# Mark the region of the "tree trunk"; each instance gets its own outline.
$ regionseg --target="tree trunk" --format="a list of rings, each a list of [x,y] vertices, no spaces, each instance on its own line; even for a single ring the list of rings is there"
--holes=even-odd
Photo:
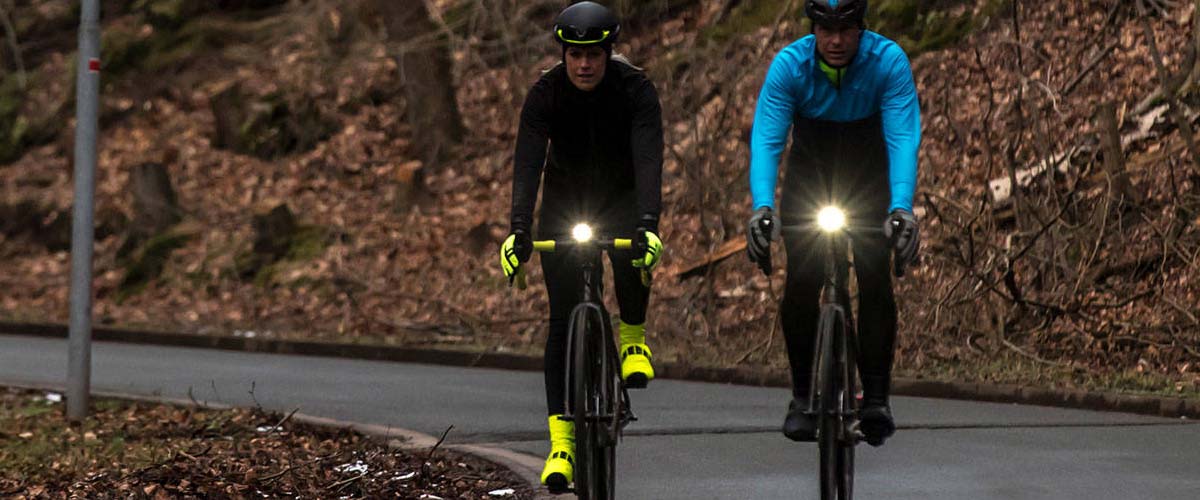
[[[1140,200],[1130,181],[1128,174],[1125,169],[1124,154],[1121,147],[1121,140],[1117,120],[1116,105],[1110,101],[1099,105],[1097,117],[1097,127],[1100,137],[1100,142],[1104,158],[1103,164],[1106,176],[1111,187],[1110,196],[1126,203],[1139,204]]]
[[[413,147],[426,169],[436,169],[438,164],[445,159],[450,148],[462,141],[465,131],[457,105],[455,89],[452,82],[449,39],[433,22],[423,0],[369,0],[370,7],[380,14],[388,41],[398,48],[400,79],[406,98],[406,119],[413,129]]]

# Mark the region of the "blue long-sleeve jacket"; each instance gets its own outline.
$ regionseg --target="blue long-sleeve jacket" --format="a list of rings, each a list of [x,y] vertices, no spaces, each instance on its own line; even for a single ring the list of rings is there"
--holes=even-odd
[[[880,113],[888,153],[891,196],[889,211],[899,208],[911,211],[917,176],[917,157],[921,132],[919,105],[908,57],[896,43],[876,33],[864,29],[857,56],[838,76],[842,82],[839,88],[822,70],[817,53],[815,35],[805,36],[781,50],[772,62],[758,99],[751,138],[750,185],[754,208],[765,207],[775,208],[775,191],[778,175],[778,166],[794,117],[843,122],[856,121]]]

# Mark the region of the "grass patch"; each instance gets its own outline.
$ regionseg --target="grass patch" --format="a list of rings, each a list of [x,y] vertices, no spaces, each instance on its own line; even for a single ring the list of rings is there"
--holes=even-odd
[[[1086,372],[1055,365],[1048,365],[1015,355],[1001,355],[993,359],[985,360],[939,360],[928,362],[919,369],[897,366],[895,370],[895,376],[937,380],[1008,384],[1055,388],[1064,388],[1146,395],[1200,399],[1200,380],[1190,380],[1155,372],[1139,372],[1132,370],[1103,373]]]

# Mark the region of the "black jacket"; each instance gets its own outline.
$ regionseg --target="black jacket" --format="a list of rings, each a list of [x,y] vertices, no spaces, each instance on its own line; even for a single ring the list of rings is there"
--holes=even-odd
[[[576,222],[588,222],[600,228],[599,236],[624,236],[639,225],[657,232],[657,222],[661,209],[661,184],[663,137],[660,102],[653,84],[640,69],[610,58],[602,82],[591,92],[580,91],[570,82],[564,64],[560,64],[543,75],[530,91],[523,106],[515,150],[511,228],[530,231],[544,165],[545,183],[539,232],[544,236],[562,235]]]

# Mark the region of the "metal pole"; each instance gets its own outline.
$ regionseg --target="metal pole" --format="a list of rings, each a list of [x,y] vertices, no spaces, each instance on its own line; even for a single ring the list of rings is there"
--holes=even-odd
[[[100,53],[99,0],[83,0],[79,37],[79,57],[77,71],[77,120],[74,159],[75,184],[73,217],[70,307],[67,417],[76,422],[87,417],[89,404],[91,362],[92,276],[93,271],[94,217],[93,213],[97,152],[97,124],[99,89]]]

